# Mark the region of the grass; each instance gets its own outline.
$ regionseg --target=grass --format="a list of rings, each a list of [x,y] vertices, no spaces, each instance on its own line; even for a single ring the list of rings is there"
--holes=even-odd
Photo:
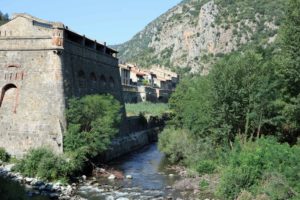
[[[170,110],[168,104],[164,103],[157,103],[145,102],[141,102],[143,103],[131,104],[127,104],[125,105],[127,113],[127,116],[137,116],[141,113],[145,115],[160,116],[161,116],[165,113],[170,112]]]

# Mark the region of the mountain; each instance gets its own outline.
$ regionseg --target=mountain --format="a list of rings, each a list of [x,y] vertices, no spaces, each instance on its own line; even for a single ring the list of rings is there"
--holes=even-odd
[[[119,52],[120,61],[135,63],[145,67],[149,67],[153,65],[160,65],[178,70],[183,69],[186,71],[199,72],[203,74],[207,74],[212,63],[225,54],[237,50],[246,44],[253,43],[263,46],[273,42],[275,40],[279,26],[283,18],[283,9],[285,0],[184,0],[176,6],[171,9],[146,26],[145,29],[138,33],[129,41],[119,45],[114,46]]]

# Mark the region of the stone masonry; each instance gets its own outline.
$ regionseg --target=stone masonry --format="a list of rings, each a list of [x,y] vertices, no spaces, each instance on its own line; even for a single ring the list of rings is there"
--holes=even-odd
[[[31,148],[35,148],[41,146],[49,147],[58,153],[63,152],[63,134],[66,128],[65,111],[67,99],[74,96],[79,97],[89,94],[96,94],[109,93],[113,95],[123,104],[123,99],[118,65],[117,52],[103,44],[80,35],[68,29],[68,27],[61,23],[54,23],[39,19],[26,14],[18,14],[13,17],[11,21],[5,24],[0,27],[0,143],[0,147],[4,147],[9,153],[18,157],[23,155]]]

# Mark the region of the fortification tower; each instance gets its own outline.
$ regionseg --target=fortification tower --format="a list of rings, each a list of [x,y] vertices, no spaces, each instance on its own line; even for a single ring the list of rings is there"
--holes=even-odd
[[[88,94],[105,93],[109,93],[113,95],[123,104],[123,100],[120,77],[118,69],[118,60],[116,57],[117,52],[105,45],[69,30],[68,27],[61,23],[55,23],[39,19],[26,14],[17,14],[13,16],[12,20],[0,27],[0,143],[0,147],[4,147],[10,154],[20,157],[31,148],[42,146],[47,146],[59,153],[63,151],[63,132],[66,130],[65,113],[66,102],[69,97],[75,96],[79,97]]]

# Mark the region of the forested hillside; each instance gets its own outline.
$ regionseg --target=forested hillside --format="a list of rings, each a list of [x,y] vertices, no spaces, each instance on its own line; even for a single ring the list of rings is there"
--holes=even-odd
[[[167,154],[171,161],[182,164],[201,175],[211,174],[208,177],[219,177],[219,182],[199,182],[205,192],[211,193],[221,199],[258,200],[272,200],[287,199],[298,200],[300,196],[300,119],[300,0],[289,0],[283,10],[285,14],[284,22],[280,27],[278,36],[275,42],[266,46],[260,45],[264,40],[263,36],[255,43],[235,52],[226,55],[214,64],[208,76],[189,76],[183,79],[170,99],[170,105],[175,117],[170,121],[168,126],[160,136],[159,143],[160,149]],[[217,189],[208,190],[217,184]],[[206,181],[211,179],[206,177]]]
[[[152,65],[161,65],[179,70],[177,68],[186,68],[186,71],[200,72],[206,74],[216,60],[224,55],[236,50],[242,47],[246,44],[253,43],[265,46],[273,42],[276,37],[278,28],[282,21],[283,15],[283,8],[285,0],[203,0],[184,0],[178,5],[171,9],[166,13],[159,17],[134,36],[131,40],[120,45],[115,46],[119,51],[121,60],[139,64],[144,67],[148,67]]]

